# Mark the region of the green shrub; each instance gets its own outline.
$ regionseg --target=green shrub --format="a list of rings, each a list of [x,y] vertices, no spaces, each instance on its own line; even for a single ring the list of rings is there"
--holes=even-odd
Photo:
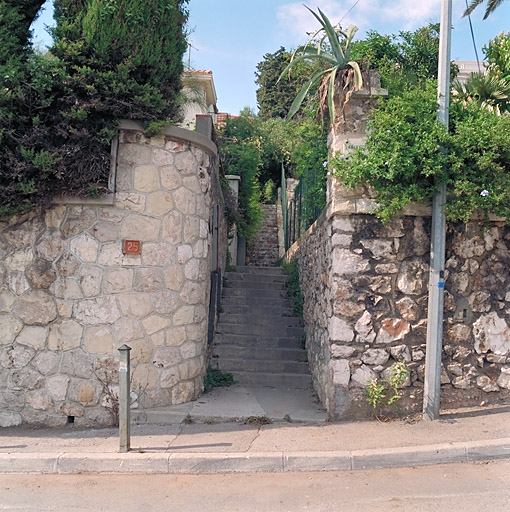
[[[22,60],[0,61],[0,69],[3,79],[0,94],[0,214],[5,216],[49,202],[56,194],[67,193],[86,195],[91,191],[103,190],[110,171],[110,144],[115,135],[118,121],[122,119],[138,119],[149,125],[156,121],[174,121],[180,117],[180,79],[182,72],[182,55],[186,48],[184,25],[187,17],[186,0],[57,0],[55,4],[56,27],[53,31],[54,45],[45,57],[26,51]],[[3,43],[4,31],[0,29],[0,47]],[[24,184],[33,183],[28,189]]]

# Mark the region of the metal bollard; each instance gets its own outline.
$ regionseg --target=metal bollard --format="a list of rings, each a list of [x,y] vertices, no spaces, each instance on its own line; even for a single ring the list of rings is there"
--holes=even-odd
[[[118,349],[120,354],[119,375],[119,426],[120,452],[123,453],[130,451],[130,354],[131,348],[125,344]]]

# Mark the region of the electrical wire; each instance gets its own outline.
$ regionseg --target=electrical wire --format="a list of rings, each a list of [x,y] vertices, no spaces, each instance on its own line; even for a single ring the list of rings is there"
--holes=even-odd
[[[473,27],[470,14],[469,16],[468,14],[468,19],[470,28],[472,41],[477,62],[478,70],[479,73],[481,73],[481,69],[480,62],[477,50],[476,45]],[[464,0],[466,1],[466,8],[468,8],[468,0]]]
[[[360,1],[361,0],[357,0],[346,13],[341,19],[339,22],[339,25],[348,15],[356,6]]]

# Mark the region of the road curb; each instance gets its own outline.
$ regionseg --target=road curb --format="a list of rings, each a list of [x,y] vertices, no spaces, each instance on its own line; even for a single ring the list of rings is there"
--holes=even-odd
[[[30,453],[0,453],[0,474],[192,474],[281,472],[330,471],[361,470],[444,464],[476,462],[510,458],[510,437],[502,439],[418,446],[364,450],[340,451],[290,452],[199,453],[136,452],[122,453],[72,453],[52,454]]]

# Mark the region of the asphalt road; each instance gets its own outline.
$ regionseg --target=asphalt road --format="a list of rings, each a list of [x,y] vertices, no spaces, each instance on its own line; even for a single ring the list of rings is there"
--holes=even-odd
[[[355,512],[418,511],[507,512],[510,508],[510,461],[488,463],[448,465],[364,471],[308,473],[207,475],[203,476],[151,475],[0,475],[0,510],[36,512],[50,511],[139,512],[152,511],[218,512],[343,511]]]

